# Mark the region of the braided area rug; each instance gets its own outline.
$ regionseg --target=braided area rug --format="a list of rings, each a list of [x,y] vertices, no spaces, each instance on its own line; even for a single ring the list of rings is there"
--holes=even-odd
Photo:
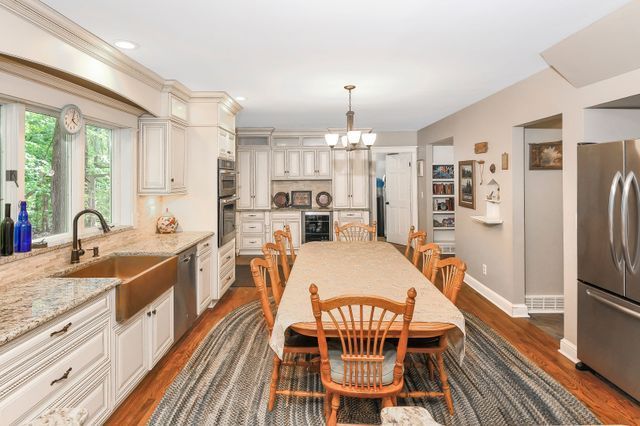
[[[150,420],[151,425],[324,425],[322,399],[301,398],[278,396],[274,410],[269,414],[267,407],[273,353],[268,345],[267,330],[257,301],[235,310],[222,320],[202,342],[190,360],[169,388]],[[598,419],[579,401],[551,377],[522,356],[516,349],[475,316],[465,313],[467,332],[466,357],[461,367],[455,360],[453,354],[444,354],[454,401],[455,415],[450,417],[443,399],[398,399],[398,405],[421,405],[428,409],[439,424],[455,425],[598,424]],[[380,424],[380,400],[343,399],[338,420],[345,423]],[[281,367],[280,388],[315,390],[321,391],[322,387],[318,374],[303,367]],[[429,380],[425,368],[410,368],[404,379],[408,390],[438,390],[438,383]],[[417,355],[413,360],[424,364],[424,360]]]

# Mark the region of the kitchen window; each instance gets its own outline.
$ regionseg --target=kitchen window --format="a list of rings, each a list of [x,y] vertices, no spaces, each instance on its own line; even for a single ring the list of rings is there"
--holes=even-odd
[[[88,123],[85,127],[84,207],[87,208],[95,209],[102,213],[108,223],[113,223],[112,196],[113,130],[109,128],[97,126]],[[84,215],[85,227],[90,228],[94,228],[99,226],[99,222],[95,215]]]

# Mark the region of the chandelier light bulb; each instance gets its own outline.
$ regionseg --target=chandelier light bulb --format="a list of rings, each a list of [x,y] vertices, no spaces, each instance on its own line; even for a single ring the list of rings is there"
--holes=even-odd
[[[337,134],[331,133],[327,133],[329,134],[325,134],[325,140],[328,146],[333,148],[334,147],[337,145],[339,139],[339,135]]]
[[[371,146],[375,143],[377,136],[377,134],[375,133],[365,133],[363,134],[362,135],[362,139],[365,146]]]
[[[348,141],[349,143],[354,145],[358,143],[360,139],[361,135],[361,131],[357,131],[351,130],[353,131],[348,131],[347,134]]]

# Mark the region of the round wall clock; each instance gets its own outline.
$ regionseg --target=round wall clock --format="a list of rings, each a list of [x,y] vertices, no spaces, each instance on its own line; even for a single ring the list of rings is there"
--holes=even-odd
[[[75,105],[71,104],[64,106],[60,114],[60,120],[62,124],[63,128],[67,133],[72,135],[78,133],[82,129],[83,123],[83,117],[79,107]]]

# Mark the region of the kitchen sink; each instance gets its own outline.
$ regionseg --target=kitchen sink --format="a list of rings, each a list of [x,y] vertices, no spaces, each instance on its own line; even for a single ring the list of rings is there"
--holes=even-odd
[[[117,255],[108,257],[96,262],[91,263],[84,267],[63,275],[64,277],[83,278],[118,278],[123,281],[116,289],[116,321],[121,322],[133,316],[143,308],[165,292],[177,282],[177,256],[169,256]]]

